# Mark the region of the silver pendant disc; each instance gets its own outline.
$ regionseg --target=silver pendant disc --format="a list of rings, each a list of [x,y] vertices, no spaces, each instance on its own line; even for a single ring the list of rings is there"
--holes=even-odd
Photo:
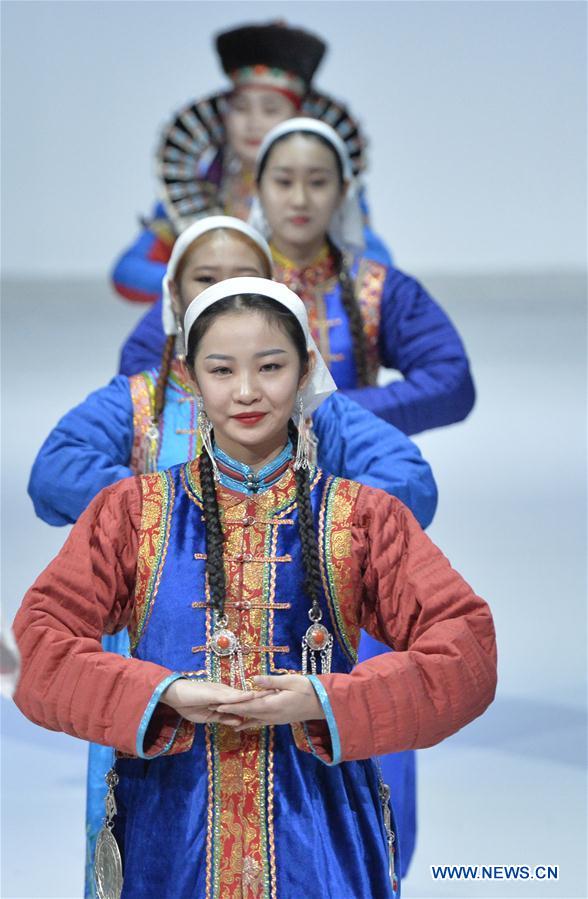
[[[95,882],[98,899],[120,899],[123,884],[122,863],[119,847],[110,829],[104,825],[98,835],[95,852],[94,869]]]

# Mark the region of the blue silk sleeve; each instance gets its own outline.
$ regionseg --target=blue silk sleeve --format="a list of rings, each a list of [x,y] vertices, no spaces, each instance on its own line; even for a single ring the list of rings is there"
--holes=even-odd
[[[162,323],[162,302],[159,298],[140,320],[123,345],[121,353],[118,373],[129,376],[160,366],[165,343],[165,336]]]
[[[139,302],[153,302],[161,296],[162,280],[167,268],[166,262],[151,257],[158,242],[157,235],[146,225],[137,238],[121,255],[115,264],[112,274],[112,282],[116,291],[126,299]],[[153,213],[153,218],[161,219],[165,218],[165,212],[162,204],[157,204]]]
[[[322,404],[313,415],[313,427],[318,440],[318,463],[326,471],[373,487],[377,487],[395,496],[408,506],[423,528],[429,525],[433,518],[437,503],[437,490],[432,471],[415,444],[394,426],[377,417],[338,391]]]
[[[401,371],[404,380],[394,381],[386,385],[346,390],[346,394],[382,418],[398,427],[407,435],[457,422],[465,418],[474,406],[475,390],[463,344],[455,327],[447,315],[416,280],[392,268],[387,275],[382,296],[380,335],[380,356],[383,366]]]
[[[47,437],[34,462],[28,488],[37,516],[52,525],[65,525],[75,522],[91,501],[103,488],[133,474],[129,466],[133,437],[133,411],[128,379],[118,375],[107,386],[89,395],[87,399],[65,415]]]

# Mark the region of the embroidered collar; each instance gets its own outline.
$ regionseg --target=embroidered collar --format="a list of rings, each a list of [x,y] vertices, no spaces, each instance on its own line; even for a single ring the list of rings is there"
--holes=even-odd
[[[265,491],[279,481],[289,466],[293,455],[292,443],[289,439],[287,444],[279,455],[256,472],[249,466],[231,457],[214,444],[214,453],[220,474],[220,481],[223,486],[235,491],[249,495],[255,494]]]
[[[303,293],[305,289],[310,289],[319,286],[324,286],[326,282],[337,276],[335,261],[328,245],[324,245],[313,261],[308,265],[302,268],[298,267],[272,244],[270,244],[274,265],[274,279],[285,284],[297,293]]]

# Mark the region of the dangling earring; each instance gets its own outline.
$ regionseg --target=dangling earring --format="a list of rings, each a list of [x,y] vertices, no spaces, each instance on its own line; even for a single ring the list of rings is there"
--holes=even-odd
[[[141,453],[140,457],[142,461],[140,467],[140,473],[155,473],[158,469],[159,441],[160,434],[157,420],[152,418],[149,426],[143,437],[141,447]]]
[[[206,413],[202,397],[203,396],[197,395],[198,415],[198,428],[202,443],[203,449],[207,452],[212,464],[214,479],[220,482],[220,475],[214,454],[212,444],[212,440],[211,435],[213,427]]]
[[[293,469],[298,470],[302,468],[310,469],[312,466],[313,446],[312,441],[312,433],[306,419],[302,394],[299,392],[296,405],[297,413],[296,425],[298,433],[298,438],[296,456]]]
[[[175,350],[176,358],[182,362],[185,362],[186,358],[186,350],[184,333],[182,323],[180,316],[176,315],[175,318],[176,329]]]

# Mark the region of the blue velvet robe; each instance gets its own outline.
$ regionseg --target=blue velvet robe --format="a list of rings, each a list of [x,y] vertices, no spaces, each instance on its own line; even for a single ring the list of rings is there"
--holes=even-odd
[[[332,763],[322,761],[314,751],[312,733],[300,725],[263,728],[248,734],[236,734],[223,726],[192,726],[193,735],[177,730],[161,757],[151,760],[122,758],[115,763],[119,779],[115,835],[123,852],[124,880],[122,899],[259,899],[297,899],[307,891],[324,899],[391,899],[399,893],[392,889],[377,767],[372,760],[336,763],[337,727],[325,690],[315,678],[314,685],[326,714],[333,750]],[[221,505],[226,536],[227,610],[230,628],[238,625],[242,645],[252,648],[245,655],[246,674],[301,672],[301,639],[309,624],[291,472],[256,498],[238,494]],[[135,608],[130,633],[133,658],[148,660],[196,678],[205,676],[205,647],[213,622],[205,581],[206,537],[199,486],[188,465],[160,473],[149,488],[148,538],[140,543],[141,576],[135,588]],[[334,636],[332,671],[347,673],[352,670],[359,631],[351,631],[338,607],[338,580],[328,561],[329,536],[324,535],[327,597],[321,588],[322,619]],[[339,506],[334,480],[319,472],[311,477],[311,499],[317,534],[322,534],[321,520],[343,525],[350,514]],[[146,745],[150,723],[149,709],[137,737],[137,747]],[[220,678],[228,683],[228,661],[221,662]]]

